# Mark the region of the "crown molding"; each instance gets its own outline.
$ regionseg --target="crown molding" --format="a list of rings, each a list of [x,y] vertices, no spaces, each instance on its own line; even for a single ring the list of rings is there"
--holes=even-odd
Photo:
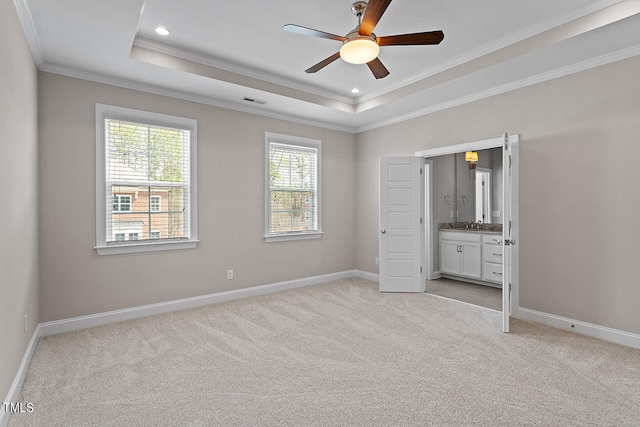
[[[44,59],[41,47],[34,24],[32,15],[26,0],[13,0],[14,5],[19,19],[21,23],[25,37],[30,48],[33,57],[37,67],[40,68],[44,62]]]
[[[391,125],[462,105],[530,86],[547,81],[566,76],[623,60],[640,55],[640,45],[624,49],[567,66],[559,68],[520,80],[502,85],[486,90],[421,109],[408,114],[401,115],[372,124],[361,126],[356,128],[356,133],[359,133]]]
[[[494,41],[481,47],[442,63],[412,77],[380,90],[372,92],[357,98],[355,103],[359,104],[379,97],[448,70],[497,51],[506,47],[550,30],[622,2],[624,0],[606,0],[598,5],[572,12],[564,16],[553,18],[535,25],[524,28],[520,31]]]
[[[41,71],[124,88],[143,92],[232,110],[291,122],[355,134],[395,124],[490,97],[587,70],[640,55],[640,45],[614,52],[574,64],[553,70],[456,99],[424,108],[408,114],[399,115],[388,119],[360,126],[347,126],[324,121],[313,120],[288,114],[277,113],[249,105],[236,104],[209,97],[172,90],[161,87],[74,69],[51,64],[44,64],[40,67]]]
[[[45,63],[40,67],[40,71],[118,87],[166,97],[222,108],[245,113],[258,115],[270,118],[317,127],[354,134],[356,133],[356,128],[325,121],[315,120],[293,115],[265,110],[259,106],[229,102],[211,97],[194,94],[162,87],[104,75],[97,73],[74,69],[54,64]]]

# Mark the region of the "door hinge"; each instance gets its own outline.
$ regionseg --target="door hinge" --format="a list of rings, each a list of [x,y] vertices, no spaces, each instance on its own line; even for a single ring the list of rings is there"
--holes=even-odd
[[[508,146],[509,140],[508,133],[504,133],[503,135],[504,139],[504,146],[505,150],[508,150]]]
[[[420,175],[424,174],[423,173],[423,169],[421,167],[420,169]]]
[[[421,266],[420,268],[420,273],[422,273],[422,269],[423,270]]]
[[[423,218],[421,216],[420,220],[420,224],[424,223],[423,222]]]

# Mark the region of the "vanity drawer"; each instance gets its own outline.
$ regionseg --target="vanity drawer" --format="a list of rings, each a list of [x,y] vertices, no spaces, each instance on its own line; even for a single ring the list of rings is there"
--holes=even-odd
[[[453,240],[461,242],[475,242],[480,243],[482,239],[482,234],[475,232],[468,232],[460,231],[462,232],[452,231],[440,231],[440,238],[443,240]]]
[[[500,234],[483,234],[483,243],[489,244],[498,245],[501,243],[502,239],[502,235]]]
[[[484,262],[483,275],[483,279],[487,281],[502,283],[502,264],[497,264],[486,262]]]
[[[503,247],[501,246],[489,244],[483,244],[483,260],[486,262],[502,264],[503,262]]]

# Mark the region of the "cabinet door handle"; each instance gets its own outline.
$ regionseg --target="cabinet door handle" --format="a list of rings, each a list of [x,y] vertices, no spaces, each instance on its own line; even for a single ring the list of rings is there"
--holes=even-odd
[[[500,272],[493,272],[493,274],[498,275],[502,275],[502,273]]]
[[[494,253],[492,254],[495,256],[502,256],[502,254]]]

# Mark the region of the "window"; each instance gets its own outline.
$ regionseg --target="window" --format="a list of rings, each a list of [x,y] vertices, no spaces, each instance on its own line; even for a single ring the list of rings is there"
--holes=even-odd
[[[160,212],[161,210],[161,196],[150,196],[150,211],[153,212]]]
[[[131,196],[127,195],[113,195],[113,212],[131,212]]]
[[[96,208],[96,249],[100,255],[108,254],[175,249],[194,248],[197,243],[196,198],[196,144],[197,122],[194,120],[104,105],[96,104]]]
[[[265,133],[265,238],[267,242],[299,239],[318,238],[322,236],[321,219],[321,194],[320,190],[321,152],[321,141],[271,133]]]

